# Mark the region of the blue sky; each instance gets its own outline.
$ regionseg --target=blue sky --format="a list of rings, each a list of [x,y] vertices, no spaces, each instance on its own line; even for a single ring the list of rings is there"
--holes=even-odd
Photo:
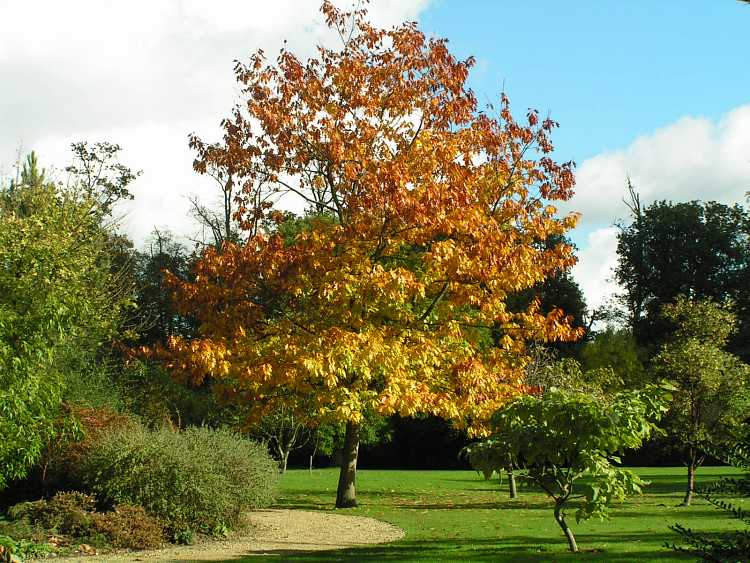
[[[576,196],[559,210],[583,212],[582,221],[572,236],[579,249],[579,263],[572,271],[593,308],[618,289],[609,281],[616,258],[616,231],[612,222],[627,215],[622,201],[626,175],[632,178],[646,204],[656,199],[740,202],[750,187],[750,6],[731,0],[371,0],[369,8],[373,23],[384,27],[415,19],[426,33],[448,38],[451,50],[459,57],[475,56],[478,62],[469,79],[480,100],[495,100],[504,83],[518,118],[531,106],[550,115],[562,125],[554,137],[558,159],[578,162]],[[217,197],[216,186],[192,171],[193,154],[186,144],[191,131],[209,140],[217,138],[219,121],[239,98],[232,74],[233,63],[261,47],[272,57],[283,44],[303,58],[314,54],[316,43],[333,41],[319,12],[320,0],[132,0],[125,2],[92,2],[88,0],[0,0],[0,21],[9,22],[0,34],[0,74],[6,87],[0,89],[0,175],[8,173],[18,151],[37,150],[44,164],[62,169],[70,160],[70,142],[105,140],[123,145],[122,162],[145,173],[132,185],[136,200],[122,207],[122,228],[141,245],[155,226],[188,239],[201,238],[189,214],[188,196],[195,195],[208,204]],[[351,0],[333,0],[346,6]]]
[[[614,221],[628,218],[622,202],[627,174],[632,176],[646,203],[661,198],[670,200],[715,199],[726,202],[742,202],[750,185],[750,6],[733,0],[577,0],[573,3],[548,0],[507,1],[497,0],[432,0],[418,21],[426,32],[449,39],[451,50],[460,57],[472,55],[478,60],[469,82],[480,100],[494,100],[504,87],[519,117],[531,106],[561,123],[553,138],[559,160],[575,160],[579,166],[579,191],[566,210],[583,211],[582,224],[571,235],[580,250],[580,262],[574,273],[592,306],[597,306],[618,289],[608,280],[616,260]]]
[[[481,99],[494,99],[504,84],[518,113],[530,106],[551,114],[561,125],[556,137],[561,157],[582,161],[603,151],[619,149],[640,135],[658,129],[688,115],[718,118],[724,113],[750,101],[750,6],[733,0],[577,0],[570,2],[547,0],[506,1],[500,0],[433,0],[419,19],[424,30],[450,40],[451,51],[462,57],[473,55],[478,61],[469,83]]]

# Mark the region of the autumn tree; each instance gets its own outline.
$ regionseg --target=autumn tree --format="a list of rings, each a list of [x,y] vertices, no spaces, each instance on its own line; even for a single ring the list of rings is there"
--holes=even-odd
[[[525,290],[575,263],[570,244],[547,245],[543,242],[574,227],[575,216],[560,218],[552,202],[570,198],[574,182],[571,163],[560,164],[551,158],[550,133],[557,124],[529,110],[526,123],[515,122],[504,95],[498,109],[481,110],[466,81],[474,59],[456,60],[443,39],[429,39],[411,22],[386,31],[371,26],[363,9],[344,13],[326,1],[321,8],[328,25],[343,38],[340,49],[318,47],[317,56],[304,62],[284,49],[274,64],[258,51],[246,64],[236,63],[236,77],[244,100],[223,123],[224,137],[219,151],[198,151],[197,170],[231,166],[236,192],[235,216],[240,227],[254,234],[242,243],[225,241],[221,248],[206,248],[196,265],[193,283],[171,278],[182,308],[199,319],[199,338],[172,338],[161,354],[177,378],[197,382],[211,376],[222,400],[254,405],[248,423],[283,406],[312,421],[345,422],[345,435],[336,506],[355,506],[355,476],[363,412],[434,414],[480,434],[493,411],[524,390],[525,342],[573,339],[579,335],[559,308],[543,314],[536,299],[520,312],[507,307],[508,295]],[[297,197],[309,208],[307,226],[292,237],[259,229],[259,215],[272,220],[283,216],[262,193]]]

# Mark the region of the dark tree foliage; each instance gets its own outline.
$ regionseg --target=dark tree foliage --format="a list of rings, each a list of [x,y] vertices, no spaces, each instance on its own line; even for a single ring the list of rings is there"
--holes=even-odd
[[[587,328],[587,307],[583,293],[578,284],[573,278],[569,270],[560,270],[534,286],[509,297],[508,306],[510,310],[519,311],[526,309],[534,298],[539,300],[541,310],[545,315],[555,309],[561,309],[565,315],[572,318],[571,325],[575,328]],[[583,344],[587,339],[585,334],[582,339],[570,342],[555,342],[547,343],[546,347],[554,351],[562,357],[577,356]],[[540,245],[547,249],[552,249],[561,244],[575,246],[568,238],[563,236],[551,236]],[[494,336],[497,340],[501,332],[497,331]]]
[[[638,343],[654,350],[662,343],[673,327],[658,314],[663,305],[672,303],[679,294],[698,300],[709,298],[721,303],[728,298],[735,302],[739,329],[729,344],[728,350],[747,360],[750,356],[750,247],[748,240],[750,229],[750,215],[742,206],[698,201],[679,203],[660,201],[642,209],[631,185],[632,207],[631,224],[622,226],[618,238],[619,263],[615,272],[617,281],[625,288],[625,300],[634,334]]]
[[[185,247],[177,241],[171,233],[154,229],[145,251],[137,253],[135,268],[137,300],[139,320],[139,343],[148,345],[165,342],[169,336],[177,335],[188,336],[193,333],[194,325],[190,319],[177,313],[170,289],[165,281],[165,270],[185,281],[190,278],[192,258]]]

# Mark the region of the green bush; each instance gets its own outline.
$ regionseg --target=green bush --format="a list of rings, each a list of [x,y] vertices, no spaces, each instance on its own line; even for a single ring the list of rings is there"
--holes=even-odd
[[[266,506],[272,501],[278,475],[276,464],[261,445],[247,440],[229,431],[193,427],[179,433],[168,429],[151,430],[138,426],[124,431],[116,431],[102,436],[96,448],[90,449],[84,462],[85,472],[91,488],[103,502],[124,503],[143,506],[147,512],[164,520],[175,539],[188,537],[193,531],[215,535],[237,524],[241,511]]]

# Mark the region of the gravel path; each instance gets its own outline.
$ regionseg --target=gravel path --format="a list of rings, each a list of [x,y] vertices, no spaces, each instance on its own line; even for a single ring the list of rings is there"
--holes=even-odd
[[[248,514],[249,528],[242,536],[190,546],[170,547],[158,550],[113,554],[57,558],[53,560],[59,563],[132,562],[167,563],[181,563],[228,560],[244,556],[337,549],[389,542],[403,537],[404,532],[393,525],[367,517],[351,516],[321,512],[279,509],[257,510]]]

